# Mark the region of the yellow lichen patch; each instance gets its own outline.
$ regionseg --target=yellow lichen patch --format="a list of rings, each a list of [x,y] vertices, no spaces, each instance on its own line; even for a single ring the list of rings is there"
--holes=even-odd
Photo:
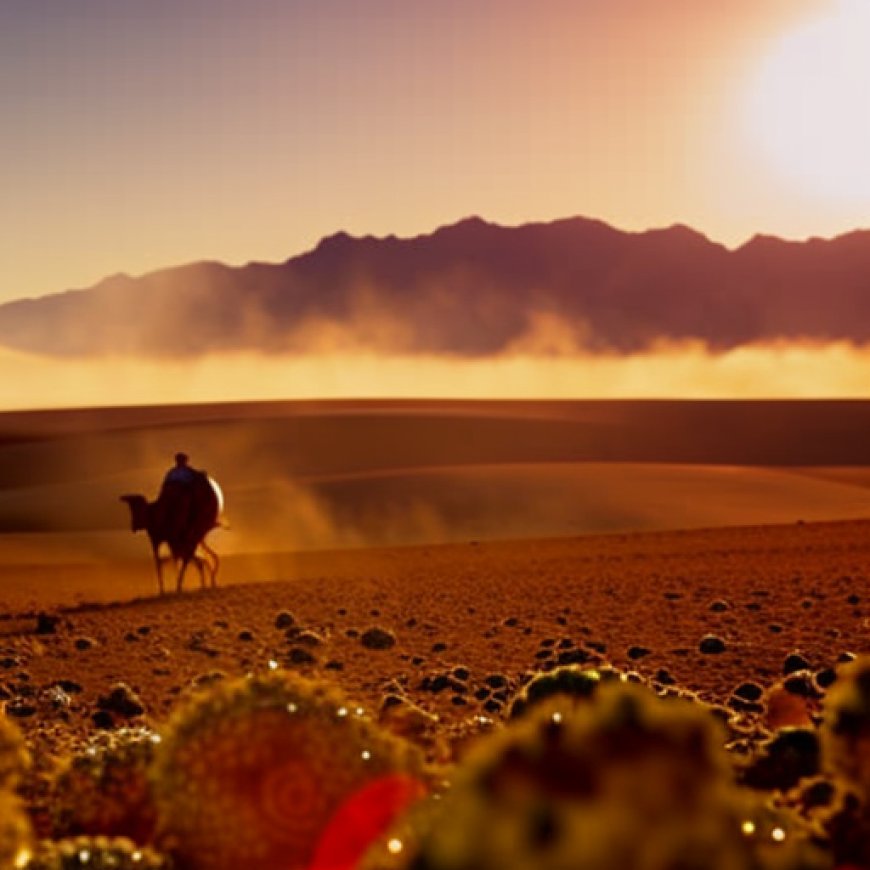
[[[327,687],[290,674],[274,673],[220,685],[180,710],[168,726],[156,758],[154,780],[162,837],[183,865],[197,870],[245,867],[251,870],[293,870],[309,864],[322,831],[346,798],[375,779],[397,772],[417,773],[423,763],[417,750],[380,730],[361,709]]]
[[[154,806],[148,772],[159,737],[155,733],[145,728],[122,729],[95,737],[80,752],[66,760],[55,778],[52,789],[52,807],[54,835],[60,837],[84,835],[126,836],[139,843],[146,843],[152,839],[156,822],[156,810]]]

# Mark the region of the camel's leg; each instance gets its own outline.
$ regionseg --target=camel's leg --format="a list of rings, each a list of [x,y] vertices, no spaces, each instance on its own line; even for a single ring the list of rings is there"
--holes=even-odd
[[[202,549],[213,559],[213,564],[210,565],[211,577],[211,584],[212,588],[216,588],[216,577],[220,562],[219,558],[216,552],[203,541],[201,544]]]
[[[201,589],[205,589],[206,585],[206,574],[205,574],[207,565],[206,561],[201,557],[194,555],[193,560],[198,568],[200,579],[200,585]]]
[[[163,578],[163,570],[162,561],[159,552],[159,547],[154,547],[153,551],[158,581],[159,593],[161,596],[165,594]]]
[[[177,593],[181,593],[182,589],[184,575],[190,560],[185,558],[181,560],[181,564],[178,570],[177,579]]]

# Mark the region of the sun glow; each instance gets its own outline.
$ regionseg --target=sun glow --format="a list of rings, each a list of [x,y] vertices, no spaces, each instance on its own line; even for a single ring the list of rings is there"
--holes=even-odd
[[[799,183],[808,192],[831,199],[870,203],[870,53],[870,2],[866,0],[835,0],[829,13],[804,23],[781,38],[764,61],[751,87],[748,117],[750,137],[759,142],[766,157],[781,175]]]

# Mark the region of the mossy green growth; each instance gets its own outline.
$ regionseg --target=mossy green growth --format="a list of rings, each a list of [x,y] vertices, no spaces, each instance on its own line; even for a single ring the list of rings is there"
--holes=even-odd
[[[822,730],[823,762],[832,773],[848,782],[858,793],[865,803],[870,803],[870,656],[864,655],[844,667],[825,700]]]
[[[20,865],[25,870],[171,870],[173,865],[169,858],[149,848],[141,848],[127,838],[89,837],[83,836],[56,841],[45,841],[39,844],[29,861]]]
[[[348,796],[382,776],[422,771],[423,757],[417,749],[381,731],[363,710],[329,687],[286,672],[222,683],[180,709],[167,726],[152,769],[161,840],[184,868],[245,868],[249,870],[279,870],[306,867],[330,818]]]
[[[617,683],[599,686],[591,702],[577,705],[556,697],[487,739],[469,757],[421,838],[420,848],[407,864],[415,870],[555,870],[572,866],[616,870],[629,867],[641,870],[806,870],[830,866],[825,856],[812,846],[798,822],[769,826],[752,797],[734,785],[719,723],[700,705],[677,699],[662,699],[641,686]]]
[[[24,862],[30,854],[32,843],[32,830],[18,798],[9,792],[0,792],[0,868],[18,868],[24,866]]]
[[[14,789],[20,778],[29,766],[30,759],[22,735],[18,729],[4,714],[0,713],[0,790]]]
[[[55,837],[83,835],[127,836],[139,844],[152,841],[156,823],[156,812],[148,772],[161,737],[148,728],[124,728],[94,737],[82,750],[65,761],[55,778],[52,789],[53,832]]]

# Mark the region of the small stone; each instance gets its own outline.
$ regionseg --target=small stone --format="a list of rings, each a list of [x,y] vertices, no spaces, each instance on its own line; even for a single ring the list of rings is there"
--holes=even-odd
[[[853,593],[849,595],[846,599],[849,604],[854,606],[860,603],[861,599],[858,595]]]
[[[145,712],[145,708],[138,696],[130,687],[123,683],[118,683],[111,688],[109,694],[98,698],[97,704],[100,709],[108,712],[115,713],[125,717],[132,717],[141,715]]]
[[[515,627],[519,624],[519,620],[515,617],[509,617],[504,620],[502,624],[507,627]]]
[[[586,644],[587,647],[602,655],[606,654],[607,650],[607,647],[605,643],[592,640],[594,641],[587,641]]]
[[[74,642],[75,648],[80,651],[86,651],[96,646],[96,641],[87,637],[79,637]]]
[[[733,695],[745,701],[755,702],[761,699],[764,693],[763,687],[752,681],[748,681],[741,684],[734,689]]]
[[[144,625],[137,628],[137,633],[143,636],[147,635],[152,631],[151,626],[147,625]]]
[[[803,698],[809,698],[818,697],[818,692],[815,686],[812,673],[808,670],[794,671],[784,679],[783,686],[786,691],[793,695],[796,695]]]
[[[69,679],[59,679],[54,684],[68,694],[74,694],[81,693],[83,689],[81,685],[74,681]]]
[[[434,653],[438,653],[443,652],[447,650],[447,644],[442,642],[437,642],[431,646],[431,651]]]
[[[712,612],[719,613],[727,611],[729,609],[729,605],[726,601],[722,600],[716,600],[711,603],[709,608]]]
[[[502,708],[502,704],[498,701],[494,699],[489,699],[483,704],[483,708],[486,712],[491,713],[499,713]]]
[[[275,621],[275,627],[280,630],[284,630],[294,625],[295,621],[293,614],[287,611],[282,611],[277,614]]]
[[[846,664],[850,663],[856,659],[856,657],[854,653],[847,651],[843,651],[838,657],[837,662],[840,664]]]
[[[44,635],[55,634],[60,621],[60,617],[56,615],[44,613],[37,614],[37,622],[35,632],[38,635]]]
[[[124,638],[123,638],[125,642],[132,643],[139,642],[140,638],[135,632],[130,631],[130,632],[125,633]]]
[[[778,634],[782,632],[783,630],[782,626],[778,624],[769,624],[768,629],[771,633]]]
[[[628,649],[627,655],[630,660],[638,660],[648,656],[651,652],[649,649],[642,646],[633,646]]]
[[[474,697],[479,701],[485,701],[490,695],[490,689],[486,687],[481,687],[474,692]]]
[[[20,666],[20,660],[14,657],[8,656],[0,658],[0,668],[6,669],[8,670]]]
[[[301,647],[292,647],[288,654],[288,661],[293,664],[300,665],[311,665],[316,663],[316,658],[308,650]]]
[[[724,652],[726,648],[725,642],[719,637],[712,634],[708,634],[703,637],[699,644],[699,649],[701,653],[708,654],[720,654]]]
[[[837,679],[836,669],[828,667],[817,671],[814,676],[814,680],[816,685],[822,692],[829,688]]]
[[[243,629],[238,632],[237,639],[244,642],[250,642],[254,640],[254,634],[251,630],[247,629]]]
[[[385,650],[393,647],[396,643],[396,639],[392,632],[378,627],[374,627],[366,630],[360,637],[360,642],[364,648],[375,650]]]
[[[797,652],[791,652],[786,658],[783,665],[783,674],[787,675],[797,671],[808,670],[810,665],[806,658],[801,654]]]
[[[658,683],[664,686],[670,686],[676,683],[675,678],[666,669],[662,668],[657,671],[654,678]]]
[[[337,660],[329,660],[324,666],[326,670],[342,671],[344,668],[344,662]]]
[[[5,709],[6,714],[18,718],[26,718],[34,715],[37,711],[35,706],[23,700],[16,700],[7,703]]]
[[[460,681],[464,682],[468,680],[470,676],[470,672],[468,668],[463,666],[456,666],[452,672],[453,677]]]
[[[507,678],[500,674],[494,674],[486,677],[484,683],[489,687],[493,689],[504,689],[508,684]]]
[[[557,659],[559,665],[584,664],[590,661],[591,657],[589,653],[579,648],[567,649],[559,653]]]
[[[467,704],[466,699],[460,695],[455,695],[451,697],[451,703],[455,706],[463,706]]]
[[[112,716],[108,711],[102,710],[97,710],[91,717],[94,726],[100,729],[109,730],[114,727],[114,720]]]
[[[323,640],[317,633],[307,630],[299,633],[295,639],[298,644],[311,648],[323,645]]]

